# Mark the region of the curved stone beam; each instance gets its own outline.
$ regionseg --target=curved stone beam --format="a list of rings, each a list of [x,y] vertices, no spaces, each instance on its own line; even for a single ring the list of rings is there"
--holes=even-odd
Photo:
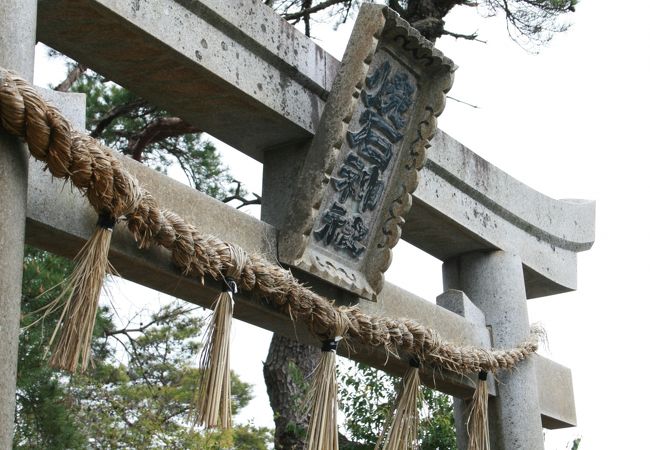
[[[440,130],[431,142],[425,167],[421,172],[421,181],[415,193],[416,201],[404,227],[404,238],[421,249],[443,260],[471,251],[500,249],[520,255],[524,265],[528,298],[545,296],[576,289],[576,254],[593,246],[595,231],[595,202],[582,200],[554,200],[532,189],[491,164]]]
[[[265,159],[264,150],[286,148],[288,143],[306,142],[313,136],[340,63],[257,0],[252,0],[245,9],[238,0],[207,1],[203,0],[158,0],[154,2],[125,2],[114,0],[39,0],[38,39],[77,59],[142,96],[260,161]],[[574,200],[553,200],[529,188],[485,161],[445,134],[440,132],[434,139],[401,237],[423,250],[443,260],[466,252],[484,249],[500,249],[517,253],[523,259],[528,298],[533,298],[576,289],[576,252],[588,249],[594,241],[594,203]],[[293,163],[300,168],[300,154]]]

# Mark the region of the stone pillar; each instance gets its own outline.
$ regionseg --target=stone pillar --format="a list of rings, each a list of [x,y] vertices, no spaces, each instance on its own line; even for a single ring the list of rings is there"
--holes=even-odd
[[[502,251],[468,253],[446,261],[443,266],[443,284],[445,290],[452,289],[462,290],[484,314],[486,324],[491,330],[494,348],[509,348],[515,346],[528,336],[529,326],[522,262],[518,256]],[[498,374],[497,397],[490,400],[489,408],[491,450],[544,450],[543,438],[536,377],[532,360],[526,360],[510,373],[504,371]]]
[[[291,214],[293,190],[297,184],[301,169],[311,141],[296,143],[289,143],[275,148],[267,149],[264,154],[263,188],[262,195],[261,220],[281,229],[285,222],[287,215]]]
[[[0,449],[12,448],[14,424],[15,398],[22,273],[25,227],[27,187],[27,153],[23,145],[15,139],[8,136],[0,128],[0,212],[0,293]],[[36,36],[36,16],[37,0],[0,0],[0,66],[15,71],[28,80],[33,78],[34,50]]]

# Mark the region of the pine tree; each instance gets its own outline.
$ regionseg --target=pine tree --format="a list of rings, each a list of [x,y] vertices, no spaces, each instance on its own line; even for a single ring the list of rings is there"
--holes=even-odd
[[[138,326],[117,327],[107,306],[100,307],[97,315],[92,346],[92,368],[85,374],[72,376],[55,371],[47,365],[47,344],[58,319],[56,312],[42,319],[42,309],[59,295],[61,282],[71,273],[72,262],[39,250],[28,248],[26,252],[23,284],[22,317],[23,331],[20,336],[16,428],[14,443],[15,449],[138,448],[230,448],[265,449],[269,440],[269,430],[251,425],[238,425],[229,433],[195,430],[190,418],[199,377],[196,361],[200,345],[198,339],[206,319],[197,313],[198,307],[181,306],[177,303],[164,305],[150,317],[132,318]],[[250,203],[239,183],[233,182],[213,143],[203,138],[198,129],[135,96],[131,92],[70,61],[68,77],[55,89],[66,91],[84,92],[87,96],[87,121],[90,134],[108,146],[164,172],[174,164],[180,166],[192,187],[214,197],[228,197]],[[252,399],[252,387],[232,374],[233,411],[234,415]]]

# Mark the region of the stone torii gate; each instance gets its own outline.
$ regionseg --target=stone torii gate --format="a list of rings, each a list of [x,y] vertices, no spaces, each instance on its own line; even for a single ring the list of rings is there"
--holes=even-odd
[[[36,39],[72,57],[159,106],[163,107],[264,164],[262,222],[250,217],[128,159],[122,162],[165,206],[191,221],[201,230],[277,261],[301,267],[290,225],[293,221],[287,199],[295,195],[293,182],[300,173],[331,94],[340,63],[258,1],[158,0],[0,0],[0,65],[31,79]],[[527,187],[479,157],[440,130],[432,139],[401,238],[443,261],[444,290],[434,305],[387,282],[383,286],[360,268],[358,275],[367,278],[366,288],[337,290],[328,274],[304,275],[315,289],[342,302],[356,302],[365,313],[414,318],[456,344],[500,348],[512,347],[527,336],[529,327],[526,300],[576,289],[576,253],[590,248],[594,240],[594,203],[553,200]],[[12,436],[23,242],[72,258],[90,233],[97,215],[77,192],[61,189],[61,183],[44,174],[15,141],[0,132],[0,195],[4,214],[0,215],[0,291],[2,310],[0,317],[0,395],[0,447],[9,448]],[[538,355],[490,385],[490,424],[493,449],[543,449],[541,429],[575,426],[576,421],[570,370]],[[112,241],[111,262],[125,278],[208,308],[220,287],[182,277],[171,263],[168,252],[160,249],[137,250],[129,234],[117,228]],[[297,336],[286,315],[243,295],[237,299],[234,317],[291,337]],[[425,384],[455,396],[457,420],[462,420],[465,399],[471,398],[475,381],[438,370],[422,377]],[[357,347],[351,357],[400,376],[408,363],[370,348]],[[79,128],[83,128],[85,101],[82,95],[44,92]],[[306,329],[298,326],[297,338],[307,343],[316,343]],[[374,26],[365,13],[358,24],[360,31]],[[465,447],[465,427],[458,426],[459,448]],[[372,33],[354,45],[367,45]]]

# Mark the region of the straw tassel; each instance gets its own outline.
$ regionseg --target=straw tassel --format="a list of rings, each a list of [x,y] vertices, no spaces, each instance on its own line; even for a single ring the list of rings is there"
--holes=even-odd
[[[71,276],[65,283],[61,294],[48,308],[46,314],[63,306],[62,312],[49,343],[50,346],[54,345],[50,359],[50,365],[55,368],[63,369],[75,373],[79,365],[82,373],[87,369],[90,357],[90,348],[101,289],[106,274],[116,274],[108,260],[112,231],[116,221],[114,217],[109,214],[100,214],[96,227],[90,238],[75,258],[76,265]]]
[[[336,354],[338,343],[342,338],[338,336],[323,342],[321,358],[315,370],[314,377],[308,396],[308,401],[311,407],[307,441],[307,450],[338,450],[337,409]]]
[[[378,449],[383,439],[384,443],[381,450],[409,450],[418,448],[418,430],[419,420],[418,401],[420,398],[420,384],[419,369],[420,365],[418,359],[411,359],[409,368],[404,377],[402,388],[397,401],[392,422],[389,429],[382,434],[382,439],[380,438],[375,448]]]
[[[478,383],[473,396],[471,407],[467,424],[468,440],[468,450],[489,450],[490,447],[489,442],[488,404],[487,372],[481,371],[478,376]]]
[[[206,338],[206,344],[202,352],[200,362],[201,376],[198,401],[198,423],[208,428],[218,427],[223,430],[231,429],[231,405],[230,401],[231,393],[230,370],[230,336],[234,301],[233,294],[237,293],[237,286],[233,278],[225,278],[225,290],[219,295],[215,303],[211,321]]]

